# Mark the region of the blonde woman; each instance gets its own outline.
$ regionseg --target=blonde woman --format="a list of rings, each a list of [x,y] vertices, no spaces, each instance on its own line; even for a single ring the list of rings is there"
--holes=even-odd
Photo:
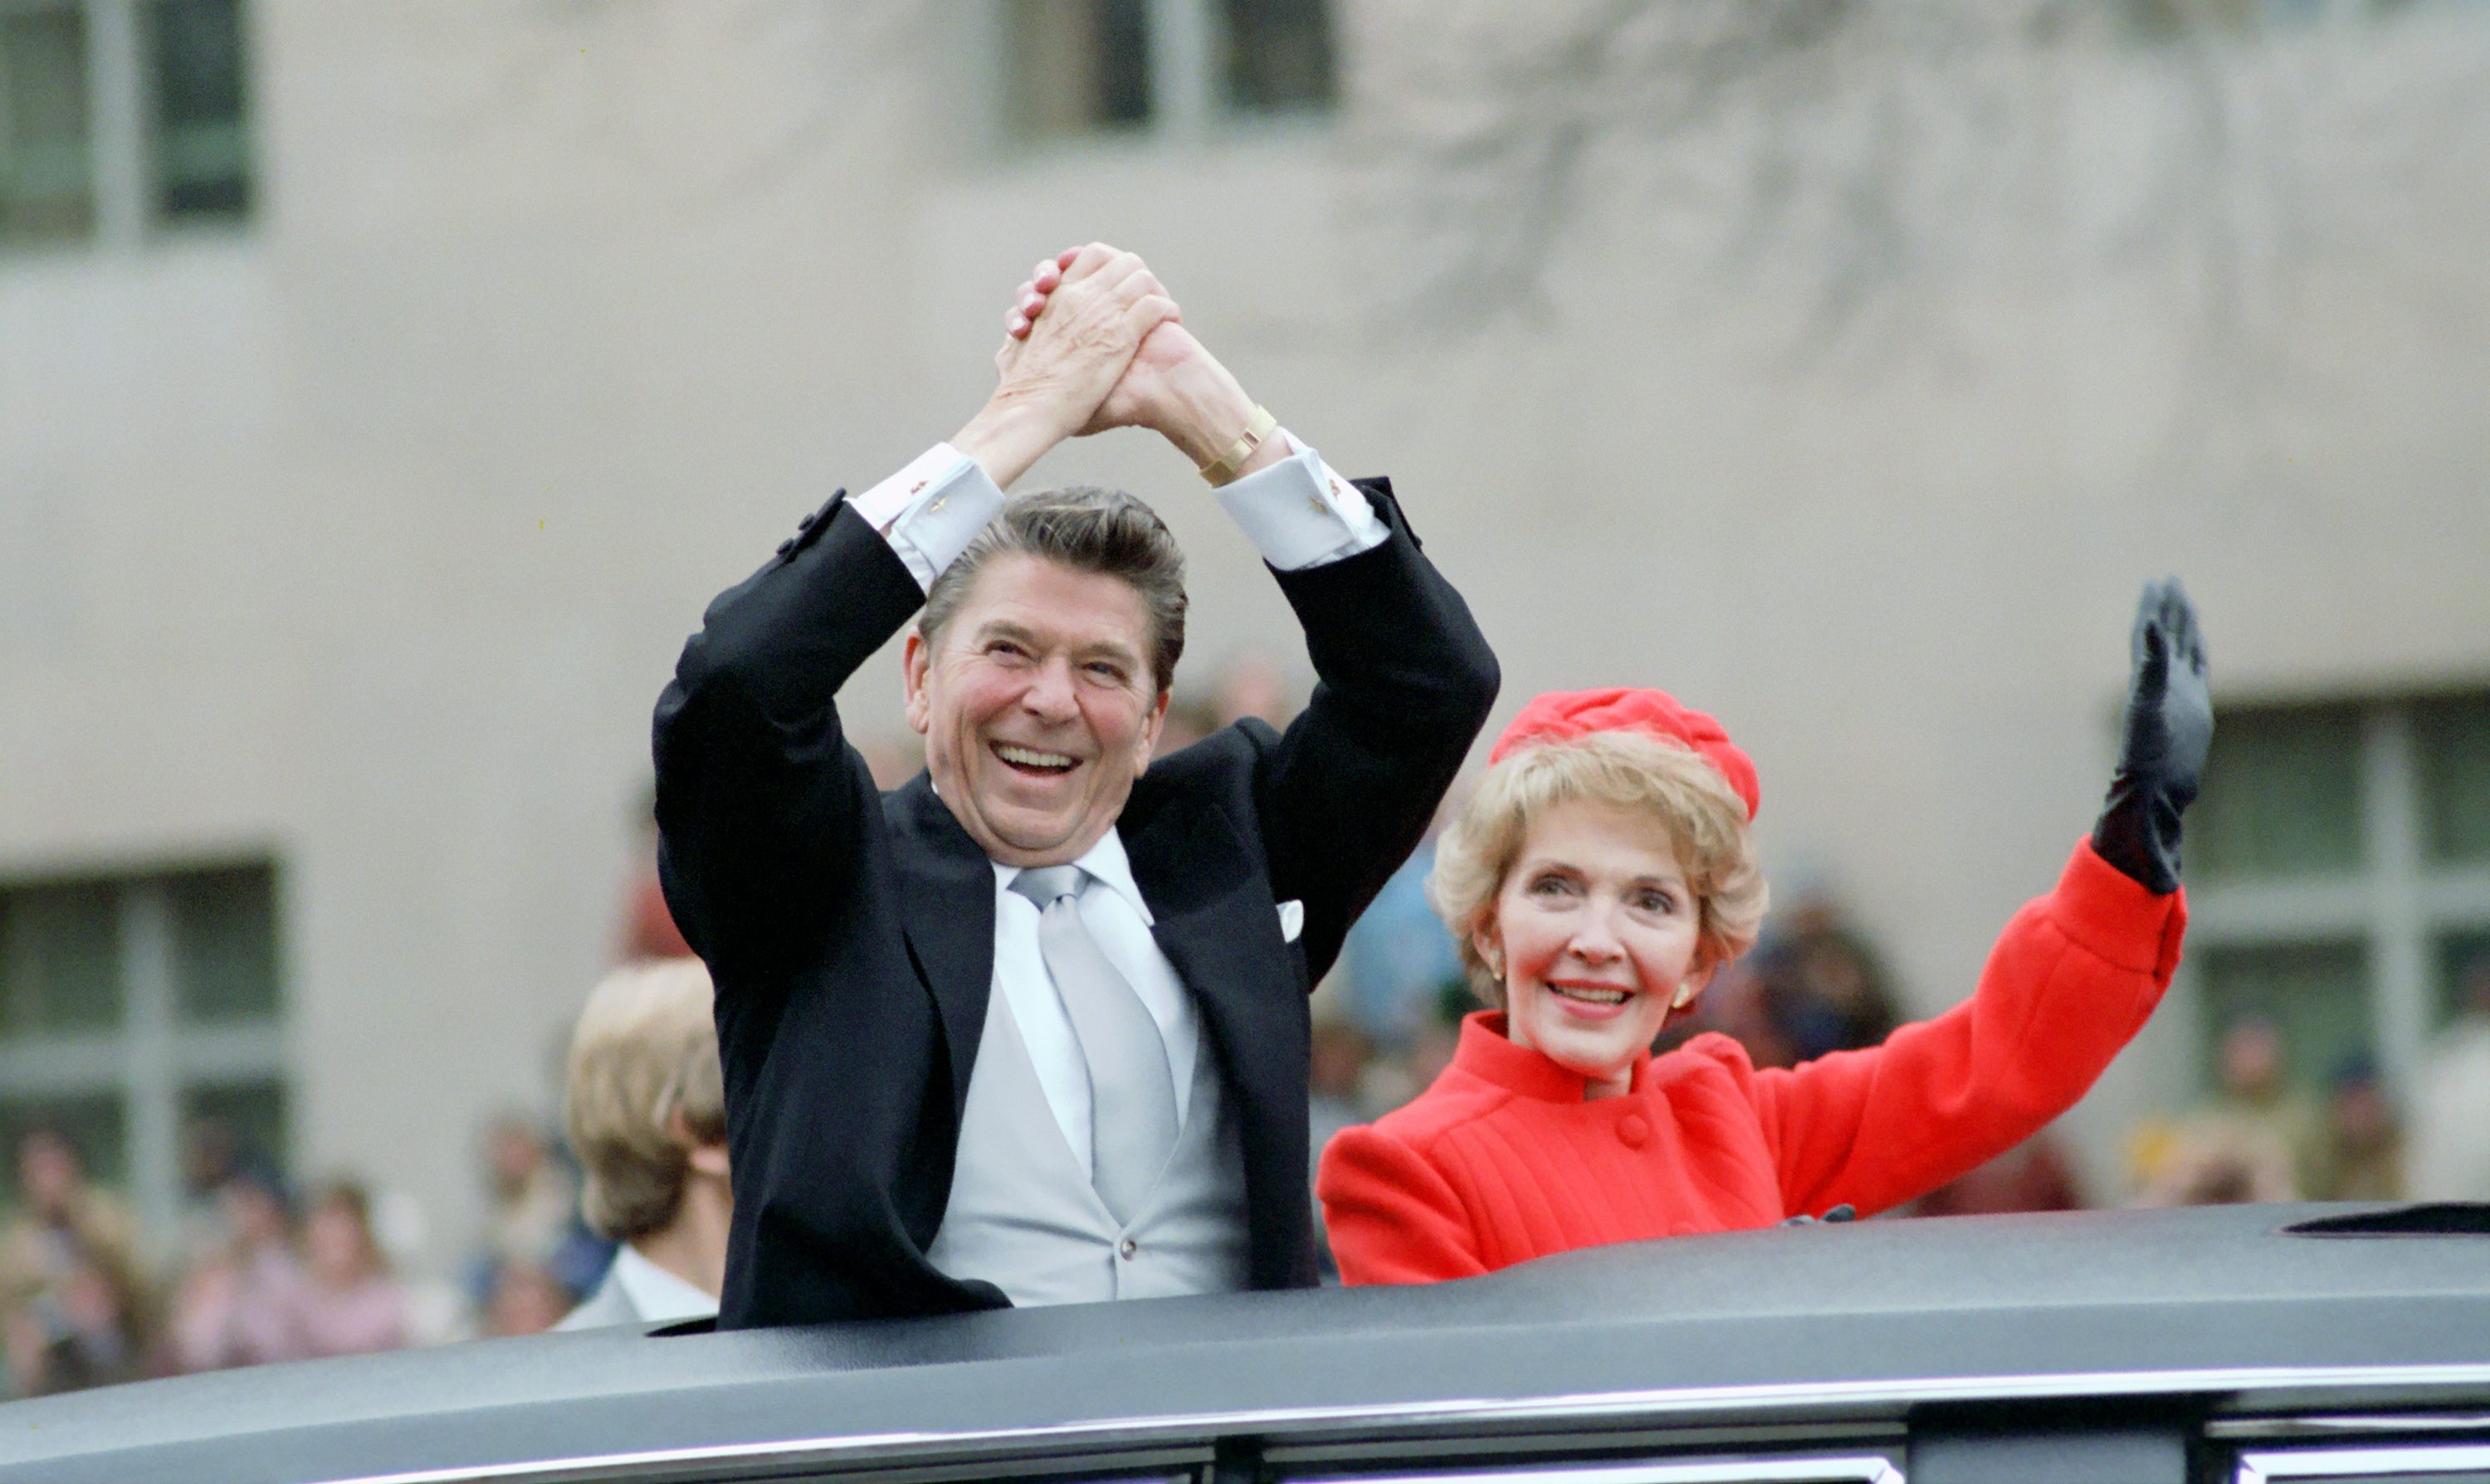
[[[609,1324],[671,1323],[715,1315],[723,1279],[732,1208],[719,1056],[713,1021],[713,992],[707,969],[695,958],[644,962],[617,971],[594,990],[573,1035],[565,1102],[569,1137],[586,1174],[581,1205],[589,1226],[621,1245],[601,1286],[557,1326],[568,1329]]]
[[[1467,1017],[1454,1062],[1420,1098],[1372,1126],[1345,1130],[1324,1152],[1317,1185],[1334,1252],[1347,1283],[1421,1282],[1476,1274],[1572,1247],[1763,1226],[1845,1206],[1866,1214],[1916,1198],[2021,1142],[2073,1103],[2144,1023],[2170,982],[2186,917],[2178,880],[2179,815],[2194,795],[2212,731],[2202,645],[2176,581],[2148,587],[2137,623],[2125,750],[2106,810],[2051,892],[2027,906],[2005,928],[1972,999],[1870,1049],[1834,1054],[1787,1070],[1756,1070],[1737,1042],[1714,1033],[1656,1059],[1648,1048],[1669,1019],[1692,1005],[1714,973],[1752,945],[1767,900],[1749,832],[1760,795],[1754,767],[1713,719],[1651,689],[1546,694],[1531,701],[1494,747],[1488,775],[1439,847],[1432,890],[1489,1010]]]

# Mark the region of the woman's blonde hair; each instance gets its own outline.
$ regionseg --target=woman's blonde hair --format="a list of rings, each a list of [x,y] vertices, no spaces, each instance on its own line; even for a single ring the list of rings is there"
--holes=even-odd
[[[713,1017],[714,990],[705,966],[696,958],[643,961],[617,971],[594,989],[577,1024],[569,1056],[565,1102],[568,1135],[585,1173],[582,1211],[590,1227],[610,1239],[628,1240],[661,1230],[673,1219],[680,1204],[689,1153],[676,1137],[672,1120],[679,1112],[694,1140],[712,1145],[725,1141],[722,1079]]]
[[[1439,843],[1428,887],[1430,900],[1450,928],[1473,992],[1491,1007],[1504,1005],[1503,979],[1481,956],[1474,940],[1520,849],[1531,820],[1549,806],[1587,800],[1647,813],[1665,828],[1700,908],[1697,971],[1715,970],[1752,947],[1767,907],[1768,889],[1756,862],[1744,803],[1723,775],[1694,751],[1638,732],[1609,731],[1531,746],[1491,767]]]

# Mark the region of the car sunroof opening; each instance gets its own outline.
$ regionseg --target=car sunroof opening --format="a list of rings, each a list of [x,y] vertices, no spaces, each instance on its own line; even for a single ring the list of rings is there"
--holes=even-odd
[[[2306,1220],[2284,1227],[2285,1234],[2321,1237],[2490,1237],[2490,1203],[2449,1203],[2419,1204]]]

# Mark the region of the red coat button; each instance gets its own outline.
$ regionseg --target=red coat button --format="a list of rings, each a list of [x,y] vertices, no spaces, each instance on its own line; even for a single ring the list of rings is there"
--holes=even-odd
[[[1629,1114],[1621,1119],[1616,1125],[1616,1133],[1621,1142],[1629,1148],[1640,1149],[1648,1142],[1652,1129],[1647,1119],[1638,1114]]]

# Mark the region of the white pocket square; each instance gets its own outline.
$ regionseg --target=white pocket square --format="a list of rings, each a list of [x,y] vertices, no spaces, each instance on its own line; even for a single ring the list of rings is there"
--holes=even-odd
[[[1302,933],[1304,919],[1304,905],[1301,899],[1290,899],[1277,904],[1278,919],[1284,942],[1294,943]]]

